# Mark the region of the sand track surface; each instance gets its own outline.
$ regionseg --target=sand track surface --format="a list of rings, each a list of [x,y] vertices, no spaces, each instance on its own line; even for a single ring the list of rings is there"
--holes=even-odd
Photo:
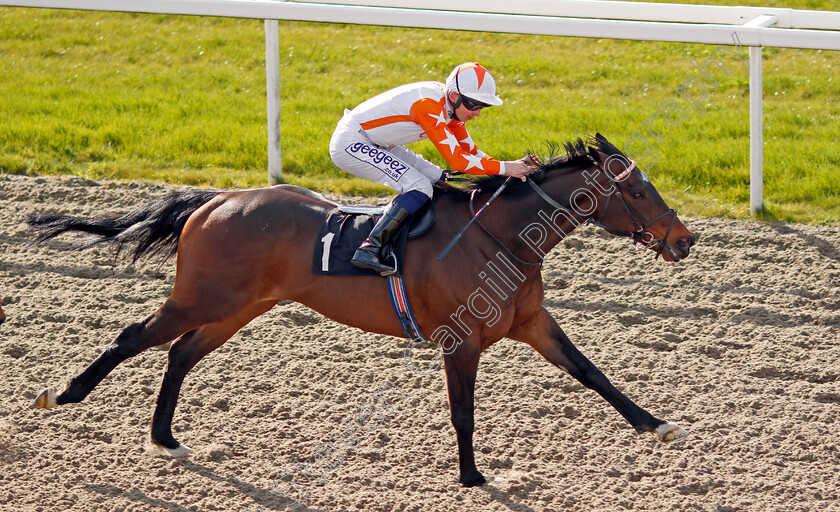
[[[97,247],[81,252],[66,251],[73,239],[64,236],[40,246],[29,247],[24,219],[32,213],[118,214],[177,187],[94,182],[78,178],[0,176],[0,302],[8,318],[0,329],[0,510],[7,511],[509,511],[840,511],[840,228],[711,219],[683,219],[700,238],[689,259],[669,265],[595,228],[580,228],[550,254],[545,263],[546,305],[578,347],[626,394],[655,415],[676,422],[690,433],[685,440],[665,445],[650,435],[637,435],[609,405],[521,343],[503,339],[483,354],[478,376],[475,441],[477,464],[492,484],[466,490],[458,485],[456,439],[450,423],[442,370],[427,376],[413,374],[402,359],[406,340],[370,334],[334,323],[297,304],[280,303],[206,358],[186,378],[174,422],[175,437],[196,450],[188,461],[149,456],[144,446],[166,358],[166,348],[149,350],[119,366],[84,402],[48,410],[32,410],[33,399],[47,385],[60,386],[90,363],[124,326],[143,319],[162,303],[174,282],[174,263],[115,264],[113,248]],[[355,421],[360,411],[374,418],[362,430]]]

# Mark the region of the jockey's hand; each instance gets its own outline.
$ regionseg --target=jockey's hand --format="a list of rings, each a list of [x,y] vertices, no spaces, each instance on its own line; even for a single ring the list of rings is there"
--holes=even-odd
[[[532,173],[536,171],[541,161],[539,156],[532,154],[530,154],[522,159],[532,170]]]
[[[534,169],[534,159],[530,156],[514,161],[505,161],[505,175],[521,179],[524,183],[527,179],[527,177]]]

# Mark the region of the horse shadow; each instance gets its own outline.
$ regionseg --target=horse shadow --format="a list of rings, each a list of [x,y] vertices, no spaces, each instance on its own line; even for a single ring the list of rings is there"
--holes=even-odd
[[[312,512],[329,512],[325,510],[308,507],[292,499],[281,496],[276,493],[258,487],[231,476],[221,476],[208,467],[187,459],[176,461],[179,466],[203,478],[214,481],[226,483],[234,487],[242,494],[252,499],[255,504],[244,509],[245,512],[269,511]],[[153,507],[179,512],[192,512],[194,508],[184,506],[175,502],[163,499],[151,497],[134,487],[129,491],[113,485],[103,484],[89,484],[84,487],[89,491],[105,495],[110,498],[121,497],[140,503],[144,503]]]
[[[231,476],[220,476],[208,467],[187,459],[177,461],[181,467],[209,480],[228,483],[239,490],[242,494],[251,498],[256,504],[252,507],[245,510],[249,511],[276,510],[280,511],[285,510],[297,512],[329,512],[321,509],[307,507],[306,505],[268,490],[253,485]]]
[[[780,235],[793,235],[802,240],[804,245],[813,247],[818,251],[821,256],[836,262],[840,262],[840,247],[835,246],[830,242],[816,235],[803,233],[803,232],[787,224],[779,222],[774,222],[769,226]]]
[[[209,480],[226,483],[234,487],[243,495],[253,500],[254,504],[244,510],[247,512],[281,511],[298,512],[327,512],[326,510],[309,507],[292,499],[281,496],[274,492],[259,487],[231,476],[223,476],[218,474],[211,468],[187,459],[176,462],[184,469]],[[152,497],[135,487],[129,490],[110,484],[88,484],[84,488],[90,492],[101,494],[109,498],[121,497],[156,508],[179,512],[192,512],[194,508],[185,506],[173,501]],[[484,485],[477,489],[487,493],[495,502],[514,512],[536,512],[535,509],[515,501],[515,493],[502,490],[492,485]],[[459,492],[470,492],[462,488]]]
[[[117,486],[106,484],[88,484],[83,487],[90,492],[101,494],[108,498],[123,497],[139,503],[144,503],[152,507],[167,510],[178,512],[192,512],[190,509],[168,500],[150,497],[143,492],[135,488],[130,491],[127,491]]]
[[[480,486],[480,489],[488,494],[496,502],[508,508],[513,512],[536,512],[536,510],[521,503],[517,503],[514,499],[515,494],[510,491],[504,491],[491,484]]]

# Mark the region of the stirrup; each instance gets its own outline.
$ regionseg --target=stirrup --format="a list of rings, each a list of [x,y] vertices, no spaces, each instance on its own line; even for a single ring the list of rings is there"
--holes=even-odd
[[[393,268],[386,263],[379,256],[364,250],[360,247],[356,252],[351,260],[351,263],[359,267],[379,272],[381,276],[385,277],[391,275],[399,275],[396,263],[396,257],[391,250],[385,260],[391,259],[395,262]],[[360,251],[364,257],[370,257],[369,262],[357,257],[357,255]]]
[[[384,272],[390,268],[384,263],[378,255],[370,251],[367,251],[360,247],[356,251],[351,259],[352,264],[359,267],[372,270],[379,272]]]
[[[392,268],[383,262],[383,266],[387,267],[389,269],[386,271],[380,271],[380,275],[384,277],[393,276],[400,276],[401,274],[398,267],[398,263],[396,255],[389,245],[388,249],[389,253],[384,259],[385,261],[392,260],[393,262],[393,268]]]

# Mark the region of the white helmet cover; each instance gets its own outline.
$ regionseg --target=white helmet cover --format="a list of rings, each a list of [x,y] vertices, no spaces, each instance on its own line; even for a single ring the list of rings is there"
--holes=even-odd
[[[497,106],[503,103],[502,99],[496,94],[496,87],[495,80],[486,68],[476,62],[467,62],[459,65],[451,72],[446,82],[446,86],[449,90],[485,104]]]

